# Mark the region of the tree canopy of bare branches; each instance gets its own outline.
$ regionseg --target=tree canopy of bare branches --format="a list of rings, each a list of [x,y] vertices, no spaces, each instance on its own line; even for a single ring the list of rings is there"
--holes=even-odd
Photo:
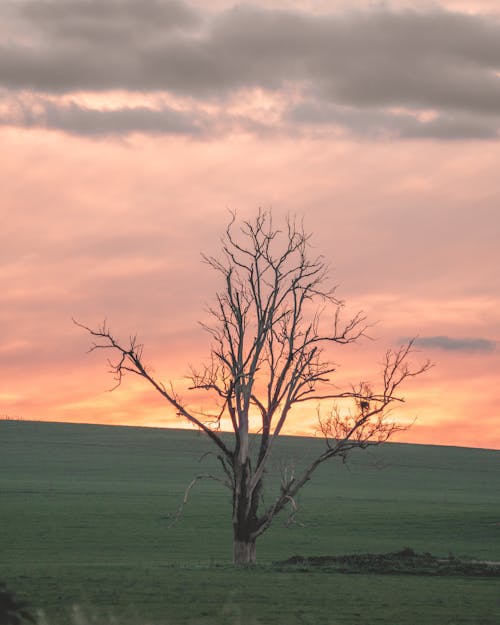
[[[404,382],[423,373],[432,365],[428,362],[412,367],[409,363],[413,340],[398,349],[386,351],[380,388],[376,390],[364,381],[341,392],[331,381],[337,367],[328,356],[329,346],[354,343],[367,334],[367,320],[361,313],[343,319],[343,304],[328,285],[328,268],[323,258],[312,256],[309,238],[301,223],[289,217],[282,229],[275,227],[270,211],[260,211],[255,219],[238,224],[233,216],[221,240],[222,252],[219,257],[203,256],[204,263],[220,274],[222,286],[209,310],[210,322],[203,325],[211,338],[210,358],[205,365],[190,372],[191,388],[210,394],[216,410],[207,415],[190,410],[174,389],[158,380],[144,362],[142,345],[133,336],[126,345],[118,341],[105,324],[95,330],[81,324],[94,338],[92,349],[112,350],[117,358],[110,363],[118,386],[127,372],[142,376],[184,418],[204,432],[215,445],[223,476],[202,475],[198,477],[220,479],[232,493],[233,557],[235,563],[250,564],[256,561],[256,541],[284,508],[296,510],[295,497],[320,464],[336,456],[345,457],[350,450],[384,442],[403,427],[386,417],[392,405],[403,400],[398,391]],[[319,410],[319,429],[325,440],[325,449],[299,474],[284,474],[279,491],[271,502],[265,505],[262,498],[265,473],[277,441],[294,406],[307,402],[315,406],[339,400],[352,402],[348,412],[335,405],[325,417]],[[220,433],[221,421],[230,423],[233,436],[230,443]],[[251,449],[252,431],[259,434],[257,451]]]

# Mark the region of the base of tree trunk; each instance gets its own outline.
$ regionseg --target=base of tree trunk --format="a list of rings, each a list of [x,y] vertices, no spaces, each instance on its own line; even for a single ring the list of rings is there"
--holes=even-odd
[[[256,564],[256,545],[255,541],[244,541],[235,539],[233,545],[233,560],[234,564],[247,565]]]

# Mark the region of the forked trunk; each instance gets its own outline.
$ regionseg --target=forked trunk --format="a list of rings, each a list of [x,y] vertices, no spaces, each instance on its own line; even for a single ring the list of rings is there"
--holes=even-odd
[[[235,537],[233,544],[233,563],[239,565],[252,565],[256,563],[256,544],[255,540],[242,540]]]

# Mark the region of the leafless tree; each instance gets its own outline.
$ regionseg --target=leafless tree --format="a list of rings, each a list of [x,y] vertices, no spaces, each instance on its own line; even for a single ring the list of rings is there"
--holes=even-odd
[[[234,215],[221,240],[221,257],[204,256],[204,261],[222,276],[223,285],[209,311],[211,323],[203,325],[212,340],[209,362],[200,369],[191,371],[191,388],[211,393],[216,410],[211,414],[192,411],[171,386],[164,385],[144,363],[142,347],[133,336],[125,346],[111,334],[106,324],[96,330],[82,325],[95,339],[92,349],[112,349],[118,358],[110,363],[118,385],[126,373],[134,373],[148,381],[180,415],[202,430],[216,446],[216,454],[222,470],[222,477],[205,474],[197,477],[221,480],[232,492],[233,555],[235,564],[248,564],[256,561],[256,540],[271,524],[276,515],[286,508],[295,511],[297,493],[308,482],[319,465],[336,456],[345,457],[350,450],[384,442],[403,427],[386,417],[393,403],[404,401],[398,392],[403,382],[424,372],[431,366],[428,361],[413,368],[408,362],[413,341],[396,350],[387,350],[383,367],[381,387],[377,392],[365,382],[341,392],[330,380],[337,367],[327,354],[329,345],[341,346],[355,342],[366,334],[367,322],[362,313],[342,320],[343,304],[328,285],[327,266],[323,258],[310,256],[309,236],[295,219],[288,219],[283,230],[274,226],[270,212],[260,211],[254,220],[245,221],[238,227]],[[284,473],[279,490],[272,503],[264,504],[262,496],[264,476],[277,441],[295,405],[306,402],[322,406],[326,400],[352,402],[350,411],[335,406],[326,417],[319,414],[319,428],[326,442],[324,449],[300,474]],[[232,438],[220,436],[222,422],[231,424]],[[252,450],[251,440],[258,443]],[[252,439],[252,432],[260,434]]]

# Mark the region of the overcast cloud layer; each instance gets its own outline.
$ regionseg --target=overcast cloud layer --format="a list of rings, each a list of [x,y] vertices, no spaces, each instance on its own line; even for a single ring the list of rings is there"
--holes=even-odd
[[[84,135],[141,133],[203,135],[241,130],[248,132],[310,132],[315,128],[367,137],[457,139],[497,139],[500,125],[500,21],[493,16],[468,14],[440,8],[396,9],[385,7],[317,14],[293,9],[281,10],[245,5],[208,12],[182,1],[150,0],[44,0],[1,3],[0,14],[4,25],[0,55],[0,124],[28,127],[41,126]],[[85,105],[79,100],[82,93],[109,94],[118,91],[145,95],[146,103],[136,107],[122,102],[109,106]],[[265,97],[267,103],[246,111],[245,104],[256,99],[256,91]]]

